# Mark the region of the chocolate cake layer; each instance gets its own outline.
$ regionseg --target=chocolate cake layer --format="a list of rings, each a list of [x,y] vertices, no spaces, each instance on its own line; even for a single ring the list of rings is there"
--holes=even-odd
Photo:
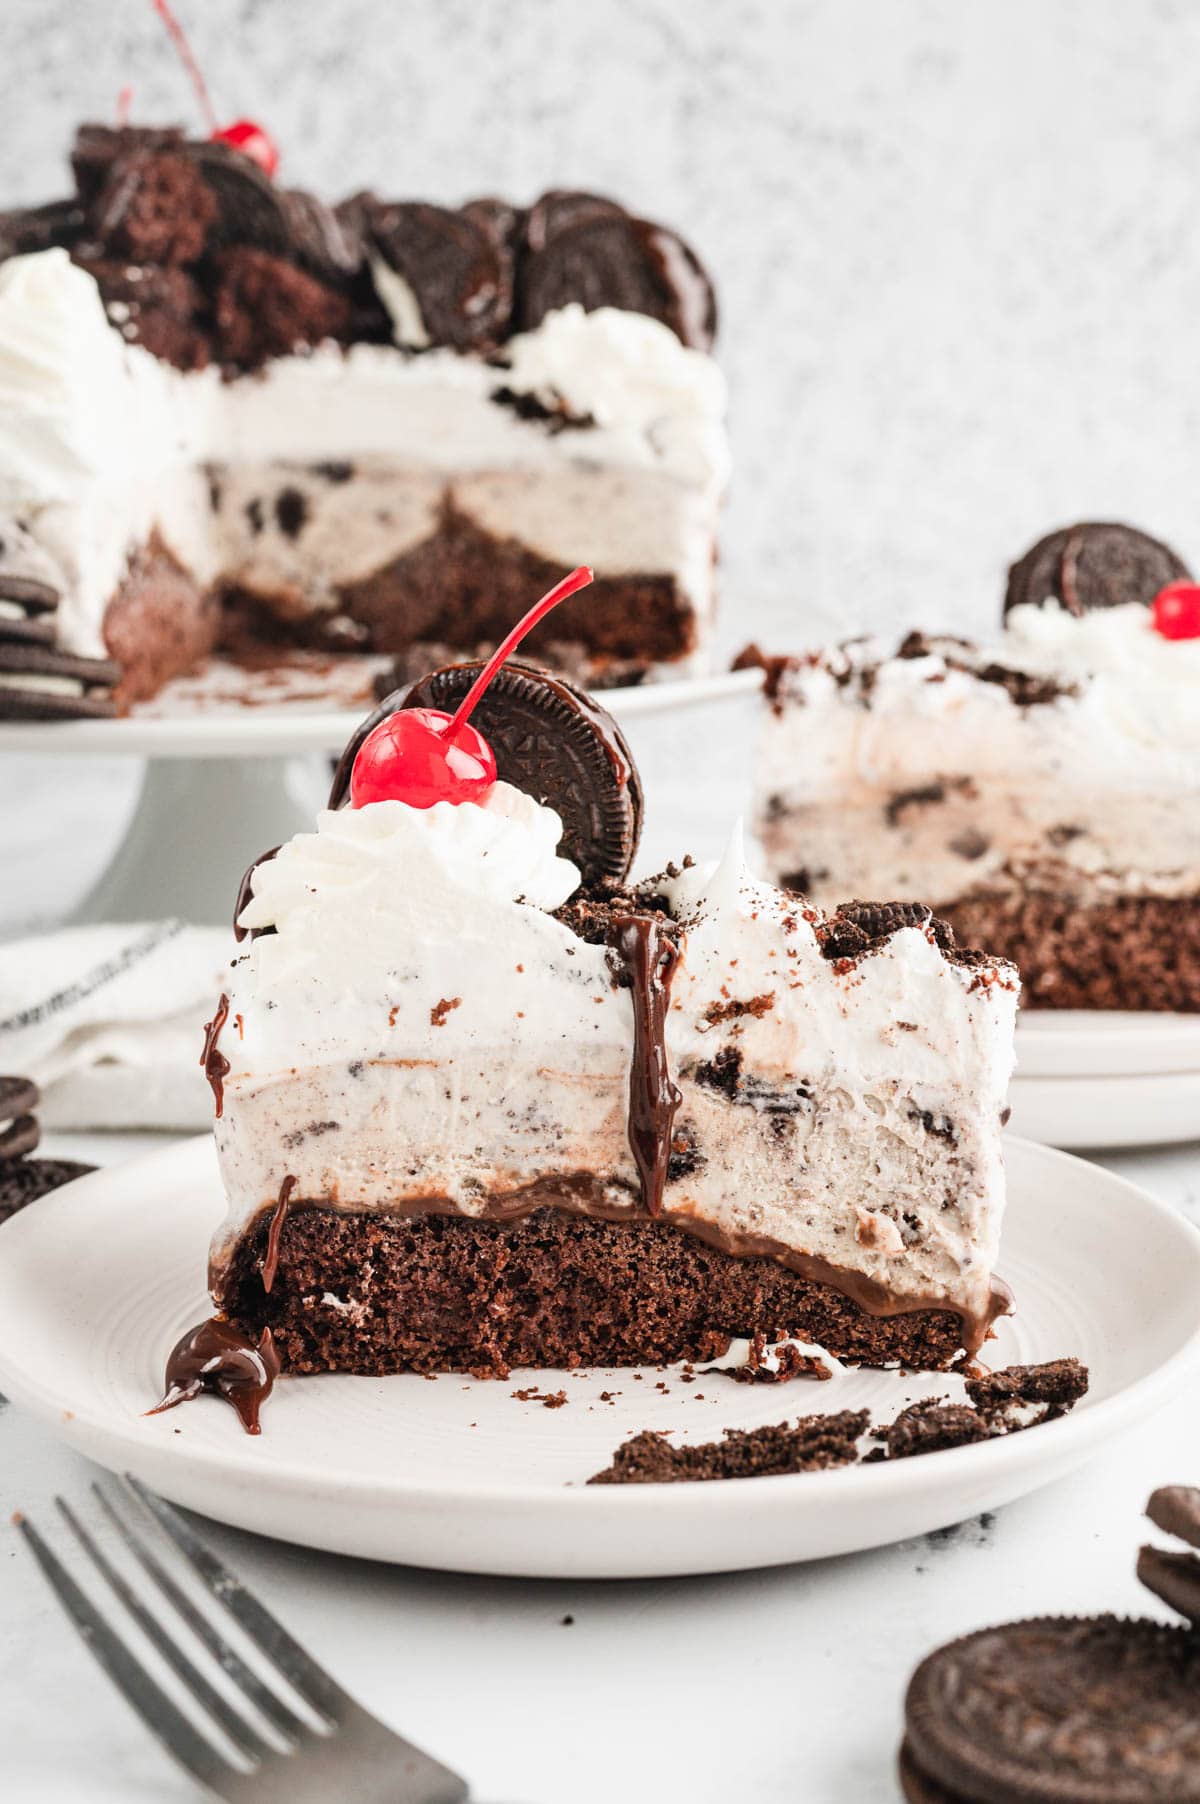
[[[121,667],[121,680],[114,697],[121,708],[153,696],[169,681],[191,669],[214,650],[220,627],[220,600],[188,575],[156,536],[137,555],[109,605],[104,620],[104,639],[109,654]]]
[[[799,1275],[769,1256],[732,1256],[668,1222],[639,1219],[614,1222],[544,1206],[506,1222],[445,1214],[345,1213],[300,1201],[283,1217],[264,1214],[238,1244],[228,1271],[218,1275],[217,1302],[230,1322],[253,1338],[269,1326],[286,1368],[294,1373],[460,1370],[481,1377],[504,1377],[512,1367],[649,1364],[721,1357],[734,1336],[793,1336],[819,1342],[837,1357],[873,1366],[897,1361],[915,1369],[942,1369],[963,1347],[963,1323],[956,1312],[927,1308],[894,1314],[871,1314],[834,1287]],[[261,1275],[270,1237],[273,1269],[269,1295]]]
[[[937,908],[966,944],[986,944],[1019,966],[1024,1007],[1200,1012],[1200,897],[1118,896],[1084,905],[1074,896],[1033,891],[1025,893],[980,893]]]

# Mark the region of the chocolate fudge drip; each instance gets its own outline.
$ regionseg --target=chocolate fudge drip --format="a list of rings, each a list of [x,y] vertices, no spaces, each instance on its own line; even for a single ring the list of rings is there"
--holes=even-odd
[[[218,1050],[219,1036],[227,1020],[229,1011],[229,997],[223,992],[219,998],[217,1009],[213,1017],[205,1026],[205,1037],[200,1062],[215,1099],[215,1117],[221,1118],[223,1110],[223,1084],[230,1068],[230,1060]]]
[[[267,1243],[261,1266],[261,1275],[264,1292],[270,1293],[277,1275],[281,1234],[289,1212],[293,1195],[298,1181],[295,1176],[289,1174],[283,1178],[268,1230]]]
[[[208,1391],[221,1397],[235,1408],[247,1433],[260,1434],[259,1412],[280,1371],[280,1360],[269,1329],[265,1327],[256,1343],[225,1320],[214,1317],[201,1322],[179,1339],[167,1360],[164,1397],[148,1414],[157,1414]]]
[[[252,941],[261,935],[275,932],[273,927],[243,928],[238,925],[241,914],[252,898],[254,873],[262,865],[272,860],[281,848],[277,845],[256,858],[247,868],[241,880],[235,902],[233,918],[235,941],[239,943],[248,938]]]
[[[670,1075],[665,1042],[665,1023],[672,979],[679,960],[679,950],[652,915],[627,915],[614,918],[609,942],[620,961],[622,975],[631,990],[634,1016],[634,1044],[630,1075],[628,1139],[640,1177],[643,1206],[652,1218],[661,1214],[675,1116],[683,1097]]]

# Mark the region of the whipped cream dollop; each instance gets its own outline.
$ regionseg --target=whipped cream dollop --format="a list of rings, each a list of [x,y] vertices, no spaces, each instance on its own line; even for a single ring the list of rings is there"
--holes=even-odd
[[[523,901],[547,911],[559,907],[580,884],[578,867],[557,854],[563,826],[557,814],[507,783],[497,781],[481,804],[440,802],[423,810],[394,799],[320,814],[316,833],[297,835],[254,872],[252,897],[238,920],[243,928],[273,927],[283,935],[302,935],[314,917],[324,914],[330,902],[356,916],[382,912],[394,933],[435,916],[445,923],[452,918],[456,900],[466,897],[472,905]]]
[[[721,371],[709,355],[684,346],[668,325],[644,315],[607,306],[588,311],[574,301],[546,315],[536,329],[510,339],[503,353],[511,369],[505,383],[517,393],[532,394],[550,408],[560,404],[575,418],[589,417],[599,425],[623,424],[646,427],[666,415],[682,413],[720,419],[726,408],[726,385]]]

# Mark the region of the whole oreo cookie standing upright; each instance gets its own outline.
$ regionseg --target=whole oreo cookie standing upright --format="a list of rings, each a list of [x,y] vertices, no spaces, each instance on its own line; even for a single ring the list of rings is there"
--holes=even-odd
[[[511,660],[501,667],[470,718],[494,751],[498,777],[556,811],[564,824],[560,853],[578,866],[585,890],[621,884],[629,873],[640,836],[643,808],[641,782],[628,745],[616,721],[583,690],[534,666]],[[388,697],[358,728],[338,762],[328,806],[341,807],[349,798],[351,773],[358,751],[374,728],[401,708],[424,707],[453,713],[484,666],[481,660],[441,668]]]
[[[911,1679],[905,1703],[906,1737],[899,1761],[903,1789],[909,1804],[1116,1804],[1200,1804],[1200,1637],[1186,1629],[1108,1615],[1092,1618],[1042,1618],[983,1630],[939,1648],[922,1662]]]
[[[685,345],[705,352],[711,349],[716,333],[717,313],[713,286],[700,260],[683,239],[669,229],[631,215],[615,203],[596,195],[551,191],[529,209],[519,273],[518,328],[526,331],[538,326],[547,314],[576,301],[589,311],[607,306],[643,314],[668,324]]]
[[[1056,601],[1074,616],[1131,603],[1149,606],[1161,589],[1171,582],[1190,578],[1188,568],[1169,546],[1134,528],[1117,523],[1085,522],[1047,534],[1009,569],[1004,608],[1005,615],[1015,607]]]

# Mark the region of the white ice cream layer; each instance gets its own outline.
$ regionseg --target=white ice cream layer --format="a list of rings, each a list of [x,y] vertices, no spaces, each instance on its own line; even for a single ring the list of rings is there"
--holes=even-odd
[[[221,1051],[231,1060],[216,1134],[230,1213],[213,1247],[218,1263],[291,1174],[299,1197],[364,1211],[442,1197],[468,1215],[539,1180],[589,1173],[606,1189],[609,1207],[636,1209],[639,1186],[626,1132],[635,1017],[629,989],[615,985],[610,955],[543,910],[567,894],[573,878],[554,855],[558,818],[524,798],[501,798],[484,809],[415,811],[395,802],[322,818],[316,835],[302,835],[258,871],[243,924],[276,925],[234,961]],[[924,931],[905,928],[857,964],[823,958],[811,915],[779,891],[748,878],[737,846],[715,873],[688,871],[667,882],[683,954],[673,980],[665,1037],[669,1063],[683,1095],[675,1136],[695,1154],[666,1184],[667,1218],[855,1271],[914,1301],[936,1297],[974,1313],[985,1307],[1004,1203],[998,1125],[1011,1066],[1016,987],[1012,970],[968,969],[948,961]],[[742,1084],[732,1099],[714,1073],[737,1056]]]
[[[1169,642],[1154,631],[1149,610],[1137,604],[1075,617],[1053,604],[1014,609],[999,640],[983,650],[933,638],[928,655],[898,658],[894,646],[868,640],[803,661],[785,677],[777,706],[764,726],[758,781],[758,831],[773,875],[807,874],[807,891],[823,903],[862,894],[914,896],[945,904],[980,886],[1019,880],[1034,867],[1057,869],[1084,894],[1123,890],[1164,895],[1193,893],[1200,880],[1200,641]],[[1022,707],[1002,684],[976,674],[993,664],[1056,680],[1068,692]]]
[[[520,539],[532,552],[569,564],[588,560],[603,574],[673,574],[704,625],[711,612],[711,547],[717,506],[728,476],[724,383],[712,358],[684,347],[659,323],[633,314],[568,307],[510,343],[511,369],[439,348],[420,353],[382,345],[330,346],[272,362],[253,375],[222,383],[217,369],[183,374],[126,340],[108,323],[95,281],[57,248],[0,266],[0,510],[20,516],[65,594],[59,616],[62,644],[87,656],[101,652],[103,613],[135,550],[156,528],[171,551],[204,582],[234,576],[267,594],[281,591],[296,612],[328,605],[334,584],[354,581],[410,550],[436,529],[448,505],[467,513],[482,530]],[[494,398],[505,388],[596,424],[555,430]],[[272,516],[271,499],[286,486],[304,495],[303,540]],[[352,463],[346,478],[316,477],[310,466]]]

